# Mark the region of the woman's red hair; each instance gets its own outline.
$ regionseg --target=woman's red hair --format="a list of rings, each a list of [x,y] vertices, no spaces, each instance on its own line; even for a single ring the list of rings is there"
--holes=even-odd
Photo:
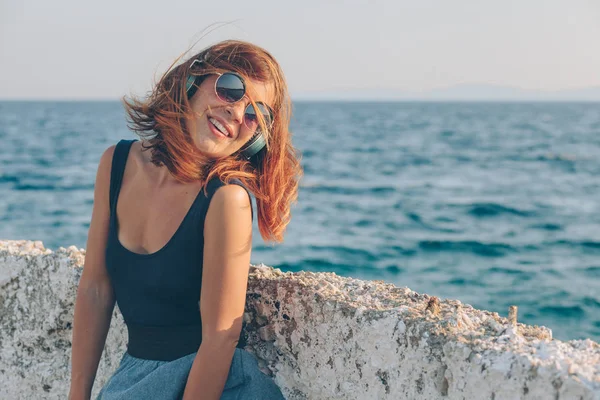
[[[259,230],[265,241],[283,242],[283,235],[291,217],[290,207],[297,199],[299,180],[303,174],[298,151],[292,146],[289,126],[291,115],[291,102],[282,70],[274,57],[261,47],[243,41],[229,40],[213,45],[180,64],[169,69],[161,78],[145,100],[122,98],[129,120],[129,127],[150,145],[143,149],[151,149],[151,160],[156,166],[164,165],[177,180],[184,183],[202,181],[206,184],[212,177],[218,177],[227,184],[232,178],[239,178],[256,197]],[[232,71],[258,81],[273,84],[275,94],[273,103],[274,121],[270,129],[263,131],[268,145],[260,163],[256,164],[236,155],[215,159],[208,158],[197,149],[187,127],[194,118],[186,92],[185,83],[189,75],[201,75],[224,71]],[[190,65],[194,59],[202,60],[201,68],[190,71]]]

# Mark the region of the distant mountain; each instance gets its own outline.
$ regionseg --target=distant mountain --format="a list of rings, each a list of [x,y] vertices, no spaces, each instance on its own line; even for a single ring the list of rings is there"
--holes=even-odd
[[[460,84],[428,91],[418,92],[413,92],[397,90],[363,89],[342,90],[313,93],[305,93],[294,96],[294,100],[312,100],[389,101],[398,100],[413,101],[594,101],[600,102],[600,86],[587,88],[552,91],[531,90],[508,86],[481,84]]]

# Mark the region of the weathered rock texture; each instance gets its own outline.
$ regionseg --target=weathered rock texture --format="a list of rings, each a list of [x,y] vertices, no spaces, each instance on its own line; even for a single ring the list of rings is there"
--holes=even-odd
[[[458,301],[445,301],[379,281],[368,282],[339,276],[333,273],[284,273],[261,264],[251,268],[247,298],[246,327],[248,350],[256,355],[263,370],[272,375],[289,399],[600,399],[600,346],[590,340],[564,342],[553,340],[549,329],[516,323],[514,311],[511,322],[495,313],[475,309]],[[72,247],[54,252],[44,248],[41,242],[19,241],[0,241],[0,399],[65,399],[69,388],[71,327],[77,285],[82,269],[85,252]],[[94,395],[116,367],[126,346],[126,332],[120,313],[116,310],[99,368],[94,389]]]

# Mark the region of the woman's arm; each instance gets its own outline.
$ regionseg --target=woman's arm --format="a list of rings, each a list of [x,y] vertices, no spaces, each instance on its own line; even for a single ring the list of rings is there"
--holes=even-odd
[[[227,379],[233,356],[241,330],[246,297],[252,241],[252,220],[250,199],[245,189],[237,185],[227,185],[218,189],[212,199],[205,219],[204,238],[204,252],[200,309],[202,320],[202,341],[188,377],[183,400],[216,400],[220,398]]]
[[[112,287],[105,265],[105,251],[109,226],[109,194],[111,165],[115,146],[113,145],[104,152],[100,160],[96,177],[92,216],[88,234],[86,254],[83,271],[78,286],[74,315],[72,346],[70,400],[90,399],[92,388],[110,324],[115,301]]]

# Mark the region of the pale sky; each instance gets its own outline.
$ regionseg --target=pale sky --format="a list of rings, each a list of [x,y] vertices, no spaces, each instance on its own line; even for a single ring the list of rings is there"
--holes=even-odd
[[[507,85],[530,89],[553,90],[600,86],[600,0],[455,0],[449,1],[409,0],[336,1],[332,0],[272,1],[110,0],[98,1],[74,0],[0,0],[0,99],[116,99],[125,94],[143,94],[173,60],[198,38],[204,29],[217,22],[231,22],[200,40],[195,51],[225,38],[243,39],[265,47],[277,58],[283,68],[293,97],[305,97],[349,89],[388,89],[419,91],[465,83]]]

